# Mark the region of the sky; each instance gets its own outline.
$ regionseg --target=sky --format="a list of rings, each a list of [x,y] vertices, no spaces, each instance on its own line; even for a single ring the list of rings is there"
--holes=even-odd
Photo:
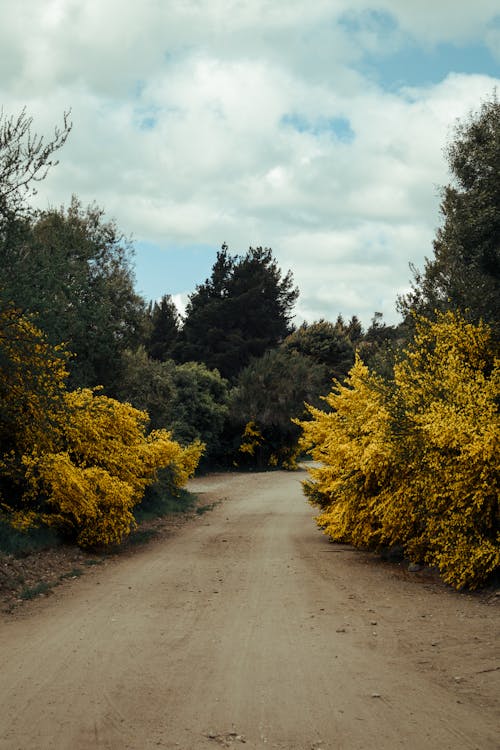
[[[5,115],[16,115],[25,106],[36,132],[48,138],[70,108],[73,131],[59,155],[59,163],[40,185],[35,204],[42,208],[68,206],[74,193],[85,205],[96,202],[133,242],[136,289],[149,300],[170,293],[182,308],[189,294],[209,276],[219,247],[226,242],[231,252],[241,254],[251,247],[270,246],[284,273],[290,269],[300,290],[295,322],[358,316],[366,327],[376,311],[389,323],[397,322],[396,298],[410,289],[410,262],[421,269],[426,257],[432,257],[432,240],[440,223],[440,188],[451,181],[444,152],[457,121],[478,110],[500,84],[500,16],[498,0],[161,0],[0,0],[0,103]]]

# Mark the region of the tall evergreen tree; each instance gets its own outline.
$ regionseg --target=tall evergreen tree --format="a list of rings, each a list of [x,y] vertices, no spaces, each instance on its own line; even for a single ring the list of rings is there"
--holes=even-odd
[[[151,324],[151,332],[149,336],[147,349],[149,356],[156,360],[165,361],[172,357],[173,351],[178,340],[180,325],[180,316],[176,306],[172,299],[171,295],[164,295],[159,303],[155,302],[151,307],[149,313]]]
[[[416,271],[413,292],[399,300],[400,310],[406,315],[412,308],[431,316],[434,310],[461,309],[472,321],[482,319],[498,327],[500,321],[500,104],[496,94],[483,104],[479,112],[457,125],[454,139],[448,146],[446,152],[454,183],[444,187],[441,208],[444,224],[438,229],[434,244],[434,258],[426,261],[423,273]]]
[[[251,248],[242,256],[230,256],[227,245],[223,245],[219,252],[210,277],[191,295],[186,312],[186,317],[176,356],[182,361],[201,361],[209,367],[218,369],[223,376],[232,379],[247,365],[251,358],[261,356],[264,352],[280,343],[291,331],[292,308],[298,296],[298,290],[293,284],[291,271],[283,275],[269,248]]]

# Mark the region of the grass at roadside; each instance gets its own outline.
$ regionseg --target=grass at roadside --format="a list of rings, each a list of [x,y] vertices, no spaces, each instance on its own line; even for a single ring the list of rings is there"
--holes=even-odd
[[[80,577],[90,568],[107,563],[117,555],[128,554],[155,539],[173,532],[189,519],[213,510],[220,501],[201,504],[197,496],[182,489],[177,496],[172,496],[165,492],[149,493],[142,503],[136,507],[134,514],[138,526],[121,546],[107,549],[82,550],[64,540],[51,529],[46,528],[32,529],[23,532],[17,531],[4,521],[0,520],[0,612],[8,613],[13,611],[20,603],[51,595],[54,588],[66,581]]]
[[[207,512],[214,510],[222,501],[223,500],[219,500],[217,501],[203,505],[198,505],[195,510],[196,514],[198,515],[202,515]]]
[[[186,513],[190,512],[195,508],[197,501],[196,496],[183,489],[180,490],[176,496],[164,491],[160,492],[151,487],[151,491],[147,493],[142,501],[134,510],[134,516],[138,524],[150,520],[173,514]]]
[[[17,558],[21,558],[39,551],[59,546],[63,542],[55,530],[45,526],[29,529],[25,531],[20,531],[15,529],[9,524],[7,520],[0,519],[0,552],[13,556]]]

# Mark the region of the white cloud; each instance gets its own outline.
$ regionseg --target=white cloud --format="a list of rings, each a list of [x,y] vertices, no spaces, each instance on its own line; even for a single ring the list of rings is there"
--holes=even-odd
[[[486,34],[485,38],[486,44],[490,52],[496,61],[500,63],[500,15],[497,19],[497,23],[494,27],[490,28]]]
[[[380,13],[389,14],[396,22],[401,31],[419,40],[424,46],[444,42],[463,43],[472,40],[485,33],[489,25],[499,18],[498,0],[477,0],[473,3],[463,3],[457,4],[456,0],[376,0],[372,3],[365,0],[350,0],[344,4],[346,13],[360,13],[358,20],[368,28],[374,28],[374,23]]]
[[[70,106],[75,127],[61,155],[59,164],[40,189],[39,205],[68,203],[73,192],[85,203],[96,200],[127,234],[162,245],[205,244],[217,247],[226,239],[232,250],[241,251],[250,245],[271,245],[284,269],[291,267],[301,290],[299,315],[312,317],[359,314],[367,323],[375,309],[394,319],[394,297],[408,285],[410,259],[420,264],[431,251],[431,242],[438,220],[437,186],[448,181],[442,150],[454,121],[479,105],[499,81],[483,75],[450,75],[432,86],[387,91],[366,79],[356,66],[366,52],[373,54],[400,47],[408,36],[429,42],[478,40],[494,45],[496,3],[481,0],[456,12],[455,2],[380,0],[374,4],[363,0],[294,0],[282,5],[270,0],[214,0],[126,3],[115,0],[54,0],[46,2],[4,0],[0,42],[0,101],[7,113],[17,113],[25,104],[38,132],[49,133]],[[387,29],[372,9],[392,14],[397,21]],[[346,15],[359,23],[356,32],[338,21]],[[340,121],[350,130],[346,139],[335,129]],[[194,271],[191,291],[199,280]]]

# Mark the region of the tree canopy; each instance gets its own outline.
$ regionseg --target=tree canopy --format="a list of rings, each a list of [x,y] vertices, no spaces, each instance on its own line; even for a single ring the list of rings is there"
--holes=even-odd
[[[475,322],[482,319],[498,327],[500,318],[500,104],[495,93],[489,101],[484,102],[480,110],[456,126],[453,140],[447,145],[446,154],[454,182],[444,187],[441,208],[444,224],[438,229],[434,243],[434,258],[427,260],[423,273],[416,271],[413,292],[399,301],[402,312],[406,314],[413,309],[430,316],[437,310],[459,309]]]
[[[4,297],[13,301],[26,313],[36,314],[38,326],[44,330],[53,345],[64,342],[73,355],[69,364],[71,386],[104,386],[111,394],[119,377],[121,352],[140,343],[145,319],[145,303],[134,291],[134,280],[130,264],[131,247],[112,221],[106,221],[102,210],[94,205],[84,209],[74,196],[68,209],[49,210],[23,221],[23,230],[3,248],[0,281]]]
[[[151,330],[148,339],[148,343],[147,347],[148,353],[154,360],[165,361],[171,358],[178,340],[181,321],[179,313],[175,304],[172,299],[171,295],[163,295],[160,302],[151,303],[148,311],[150,320]]]
[[[339,320],[335,324],[322,319],[311,324],[304,323],[286,338],[281,346],[287,351],[296,352],[311,358],[316,364],[324,366],[327,383],[327,389],[333,377],[340,379],[346,376],[354,361],[354,348],[343,321]]]
[[[246,366],[252,357],[259,357],[266,351],[280,343],[291,331],[292,310],[298,295],[298,290],[293,284],[293,278],[290,270],[283,276],[270,248],[250,248],[244,256],[230,255],[227,246],[223,245],[217,256],[211,275],[190,297],[177,351],[177,357],[182,361],[200,361],[212,369],[218,369],[223,376],[232,379]]]

